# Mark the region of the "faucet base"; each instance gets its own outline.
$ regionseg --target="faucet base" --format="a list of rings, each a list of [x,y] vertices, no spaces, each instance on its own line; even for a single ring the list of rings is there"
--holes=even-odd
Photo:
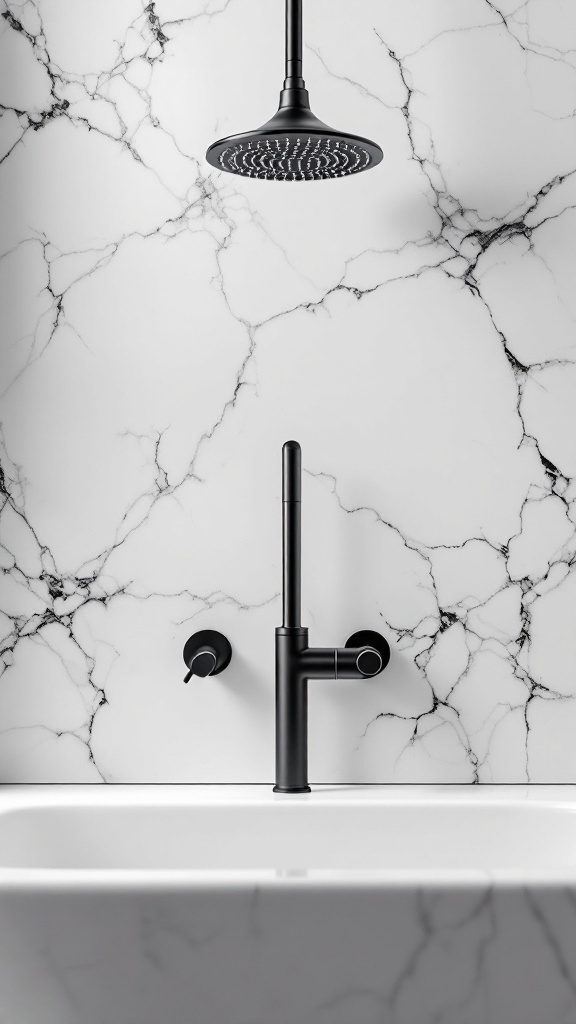
[[[289,794],[298,794],[311,793],[311,787],[307,785],[303,787],[293,788],[286,788],[275,785],[272,790],[274,793]]]

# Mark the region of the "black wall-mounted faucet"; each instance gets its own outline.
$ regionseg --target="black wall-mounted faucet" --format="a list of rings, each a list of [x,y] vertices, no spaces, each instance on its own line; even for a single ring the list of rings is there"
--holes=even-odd
[[[348,679],[371,678],[383,671],[390,658],[390,648],[386,640],[377,632],[365,630],[352,634],[344,648],[309,648],[308,643],[308,629],[301,626],[301,448],[297,441],[287,441],[283,447],[283,476],[282,497],[283,519],[283,625],[276,629],[276,780],[274,793],[310,793],[307,775],[307,727],[308,709],[307,684],[309,679]]]

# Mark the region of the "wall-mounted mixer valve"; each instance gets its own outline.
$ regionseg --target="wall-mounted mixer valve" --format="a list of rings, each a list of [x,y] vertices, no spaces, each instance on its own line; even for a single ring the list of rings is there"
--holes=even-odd
[[[229,664],[232,656],[232,649],[228,640],[222,633],[212,630],[202,630],[192,635],[187,641],[182,654],[188,670],[183,682],[188,683],[193,676],[204,677],[220,674]]]

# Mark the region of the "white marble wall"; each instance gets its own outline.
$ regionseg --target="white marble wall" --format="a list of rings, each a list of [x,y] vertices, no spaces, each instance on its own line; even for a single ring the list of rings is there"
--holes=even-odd
[[[280,619],[280,445],[292,435],[304,452],[304,604],[313,643],[338,644],[359,627],[382,629],[394,648],[389,670],[373,683],[314,684],[310,692],[310,775],[317,782],[574,782],[576,778],[576,379],[576,6],[560,0],[307,0],[305,72],[315,111],[323,120],[379,140],[386,155],[378,169],[348,180],[299,185],[245,181],[210,171],[202,155],[213,138],[258,125],[274,112],[283,75],[282,0],[7,0],[0,19],[2,412],[0,775],[1,781],[271,781],[273,758],[273,631]],[[183,686],[182,647],[189,633],[207,626],[227,632],[236,656],[225,675]]]

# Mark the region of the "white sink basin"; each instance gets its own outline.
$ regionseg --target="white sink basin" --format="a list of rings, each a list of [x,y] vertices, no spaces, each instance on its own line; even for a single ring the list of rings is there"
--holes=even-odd
[[[507,882],[561,872],[576,879],[576,806],[562,790],[557,800],[530,793],[449,790],[319,789],[310,797],[273,796],[266,787],[197,787],[161,790],[124,788],[84,790],[81,804],[76,791],[38,794],[23,803],[19,795],[0,812],[0,869],[32,869],[64,872],[121,870],[237,873],[238,881],[246,871],[261,873],[263,878],[291,871],[306,876],[373,873],[388,876],[409,872],[429,879],[430,873],[441,873],[443,882],[456,879],[463,872],[506,877]]]
[[[46,787],[7,787],[0,791],[0,1018],[12,1024],[576,1024],[576,787],[416,787],[320,788],[306,796],[274,796],[269,787]]]

